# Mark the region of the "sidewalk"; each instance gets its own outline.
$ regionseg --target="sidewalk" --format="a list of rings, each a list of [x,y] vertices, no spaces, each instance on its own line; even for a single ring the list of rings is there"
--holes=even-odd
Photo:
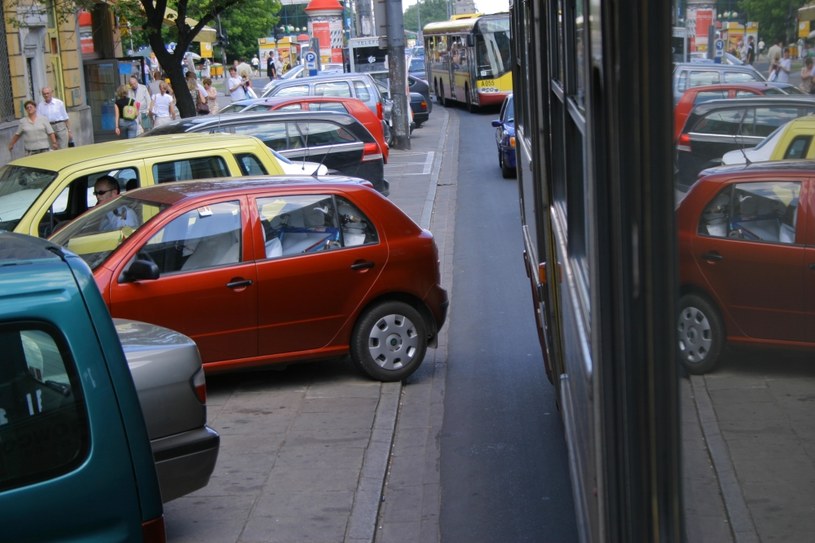
[[[212,381],[208,398],[208,421],[221,435],[221,452],[208,487],[164,505],[168,540],[174,543],[317,543],[437,542],[440,490],[438,484],[438,445],[434,439],[441,425],[447,334],[445,326],[439,336],[439,347],[428,350],[424,363],[405,385],[412,387],[410,396],[402,395],[402,383],[382,383],[361,379],[355,371],[326,365],[319,380],[299,380],[293,367],[286,377],[264,379],[261,374],[250,384],[228,376]],[[420,225],[433,230],[442,262],[442,284],[451,292],[452,251],[455,183],[449,168],[457,159],[457,137],[448,138],[450,114],[441,107],[434,109],[428,122],[412,133],[410,150],[392,149],[385,173],[391,187],[390,198]],[[402,402],[420,402],[404,410]]]

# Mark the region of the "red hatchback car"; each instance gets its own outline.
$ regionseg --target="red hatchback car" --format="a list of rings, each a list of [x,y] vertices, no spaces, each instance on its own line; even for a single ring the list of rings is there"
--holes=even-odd
[[[271,97],[236,101],[224,107],[219,113],[232,113],[248,111],[254,112],[265,111],[336,111],[350,114],[365,126],[378,143],[386,165],[388,159],[389,147],[385,140],[382,120],[373,113],[364,102],[355,98],[324,96],[291,96],[287,97]]]
[[[698,104],[713,100],[756,96],[765,95],[769,96],[800,95],[804,92],[791,84],[767,82],[742,82],[740,83],[729,83],[699,86],[688,88],[682,95],[674,109],[674,142],[678,138],[693,108]]]
[[[783,161],[724,167],[709,170],[692,187],[678,207],[677,216],[679,237],[680,297],[678,328],[680,358],[691,373],[702,373],[712,370],[720,359],[726,342],[758,345],[815,348],[815,290],[813,280],[815,259],[815,163],[808,161]]]
[[[420,366],[428,346],[435,346],[438,331],[445,321],[449,297],[440,285],[439,256],[432,234],[419,226],[367,183],[349,178],[253,178],[183,182],[163,184],[132,191],[79,217],[50,238],[81,256],[89,264],[112,316],[143,320],[179,330],[197,341],[207,373],[349,355],[355,365],[372,378],[387,382],[405,379]]]

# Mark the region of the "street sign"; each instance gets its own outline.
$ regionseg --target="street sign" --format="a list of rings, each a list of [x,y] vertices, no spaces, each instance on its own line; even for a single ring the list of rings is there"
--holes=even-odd
[[[714,56],[717,57],[722,57],[724,53],[724,40],[722,39],[717,39],[715,42],[715,52]]]
[[[304,57],[306,68],[310,75],[317,75],[317,54],[313,51],[309,51],[305,53]]]

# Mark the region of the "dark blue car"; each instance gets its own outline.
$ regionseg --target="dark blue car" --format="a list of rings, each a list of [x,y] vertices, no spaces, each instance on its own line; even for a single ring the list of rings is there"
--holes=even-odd
[[[492,126],[496,128],[495,138],[498,150],[498,161],[504,178],[516,177],[516,165],[514,113],[513,94],[509,94],[505,99],[501,107],[500,112],[499,119],[491,121]]]

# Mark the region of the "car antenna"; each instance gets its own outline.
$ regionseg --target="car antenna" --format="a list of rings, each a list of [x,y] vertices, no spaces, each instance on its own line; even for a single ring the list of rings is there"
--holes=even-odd
[[[744,116],[739,124],[737,134],[739,146],[739,149],[745,161],[746,166],[749,166],[751,163],[746,153],[742,136],[742,129],[744,120]]]

